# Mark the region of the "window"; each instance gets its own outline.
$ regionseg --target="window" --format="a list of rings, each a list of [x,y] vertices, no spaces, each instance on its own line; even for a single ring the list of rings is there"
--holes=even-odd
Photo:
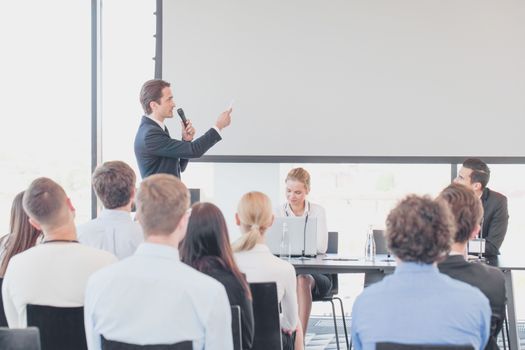
[[[77,223],[90,219],[90,80],[91,76],[90,69],[90,3],[59,0],[49,2],[33,0],[0,2],[0,29],[4,49],[0,69],[3,102],[2,109],[4,123],[0,137],[0,162],[2,166],[2,181],[0,185],[0,236],[8,232],[10,206],[15,195],[26,188],[34,178],[43,176],[51,178],[63,186],[76,208]]]

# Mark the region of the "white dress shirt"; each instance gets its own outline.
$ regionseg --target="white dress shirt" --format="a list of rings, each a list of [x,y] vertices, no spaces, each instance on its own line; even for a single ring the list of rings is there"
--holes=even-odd
[[[14,256],[10,261],[4,279],[2,289],[2,297],[9,328],[22,328],[27,326],[26,305],[33,304],[63,307],[76,307],[84,305],[84,294],[87,281],[91,274],[103,267],[117,261],[116,257],[107,252],[72,242],[51,242],[38,245]]]
[[[305,210],[302,216],[304,217],[317,218],[317,252],[321,254],[327,253],[326,252],[328,244],[328,233],[326,217],[326,212],[324,208],[318,204],[312,203],[307,200],[305,202]],[[295,214],[291,208],[288,203],[285,203],[279,207],[275,208],[274,213],[276,217],[283,217],[288,216],[295,217]]]
[[[115,255],[118,259],[122,259],[133,254],[140,243],[144,241],[143,231],[139,223],[132,220],[129,212],[118,210],[103,209],[96,218],[84,224],[80,225],[77,229],[78,239],[80,243],[110,252]]]
[[[153,344],[168,344],[191,340],[194,350],[228,350],[233,349],[231,325],[231,311],[227,295],[222,284],[214,279],[180,262],[178,251],[167,245],[148,243],[143,243],[138,248],[134,255],[94,274],[88,283],[84,311],[87,342],[90,350],[101,349],[100,335],[103,335],[106,339],[140,345]]]
[[[285,330],[295,330],[298,322],[298,310],[296,286],[296,275],[294,267],[288,262],[274,256],[265,244],[258,244],[250,250],[234,253],[235,259],[239,268],[246,276],[248,282],[276,282],[277,286],[278,298],[282,308],[281,321],[281,328]]]

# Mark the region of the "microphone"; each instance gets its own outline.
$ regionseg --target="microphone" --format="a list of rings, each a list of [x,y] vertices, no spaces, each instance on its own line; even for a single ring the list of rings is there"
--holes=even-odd
[[[188,125],[188,122],[185,116],[185,114],[182,108],[178,108],[177,111],[177,112],[185,127]]]

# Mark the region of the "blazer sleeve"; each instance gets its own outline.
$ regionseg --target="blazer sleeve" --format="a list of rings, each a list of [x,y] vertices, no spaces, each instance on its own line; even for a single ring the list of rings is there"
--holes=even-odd
[[[159,128],[150,129],[145,136],[145,145],[148,152],[149,153],[157,156],[175,158],[182,158],[185,160],[185,164],[181,164],[181,170],[185,169],[187,163],[187,159],[200,157],[221,139],[220,135],[214,128],[210,128],[205,134],[190,142],[173,139]]]

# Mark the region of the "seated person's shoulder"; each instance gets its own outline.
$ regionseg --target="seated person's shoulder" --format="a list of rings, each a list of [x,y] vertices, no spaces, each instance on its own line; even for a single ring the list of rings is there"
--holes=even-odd
[[[482,262],[477,262],[477,261],[471,263],[473,267],[473,268],[477,269],[480,273],[484,274],[485,280],[488,282],[496,282],[503,283],[504,285],[505,278],[504,273],[498,268],[494,266],[490,266]]]

